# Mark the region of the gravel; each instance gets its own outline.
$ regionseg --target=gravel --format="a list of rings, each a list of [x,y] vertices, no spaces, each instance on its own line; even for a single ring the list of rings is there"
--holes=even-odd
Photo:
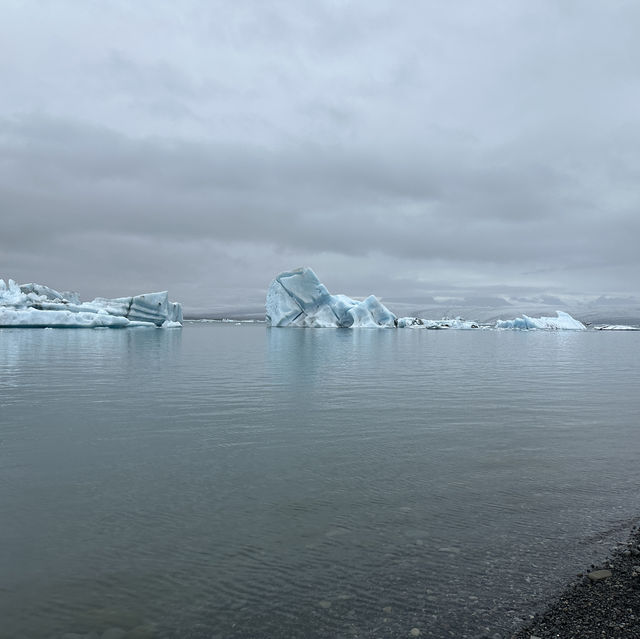
[[[634,529],[628,541],[615,549],[610,557],[600,566],[592,566],[588,572],[579,575],[549,607],[544,613],[535,616],[532,622],[513,635],[511,639],[593,639],[623,639],[640,638],[640,564],[638,560],[640,541],[640,529]]]

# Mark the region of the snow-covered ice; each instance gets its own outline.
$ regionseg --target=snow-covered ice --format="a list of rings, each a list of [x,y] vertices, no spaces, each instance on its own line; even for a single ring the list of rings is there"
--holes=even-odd
[[[396,326],[396,316],[387,309],[376,297],[372,295],[361,301],[354,300],[344,295],[331,295],[310,268],[299,268],[294,270],[281,273],[272,282],[267,292],[266,305],[266,318],[269,325],[276,327],[290,326],[299,327],[335,328],[344,327],[388,328]]]
[[[0,278],[0,327],[14,327],[37,328],[51,327],[70,328],[97,328],[106,327],[117,328],[150,326],[168,328],[182,327],[182,305],[169,301],[167,291],[113,299],[97,298],[90,302],[81,302],[76,293],[62,293],[43,285],[32,283],[19,285],[10,279],[7,284]]]
[[[562,311],[557,311],[557,317],[545,317],[533,318],[526,315],[509,320],[497,320],[495,327],[501,329],[532,329],[555,330],[586,330],[586,326],[567,313]]]

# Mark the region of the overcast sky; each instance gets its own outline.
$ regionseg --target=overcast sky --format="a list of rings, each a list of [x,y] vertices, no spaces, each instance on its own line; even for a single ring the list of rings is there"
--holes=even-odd
[[[194,308],[218,308],[260,302],[270,281],[279,271],[310,265],[332,292],[397,299],[508,294],[640,295],[640,3],[635,0],[363,1],[93,1],[3,0],[0,24],[0,277],[78,290],[84,299],[169,289],[171,298]]]

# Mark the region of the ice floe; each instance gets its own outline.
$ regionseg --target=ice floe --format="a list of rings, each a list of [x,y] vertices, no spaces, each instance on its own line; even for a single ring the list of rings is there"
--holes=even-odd
[[[534,318],[526,315],[508,320],[498,320],[494,326],[499,329],[517,329],[528,330],[532,329],[553,330],[586,330],[586,326],[567,313],[562,311],[556,311],[557,317],[544,317]]]
[[[170,328],[182,327],[183,317],[181,304],[169,301],[167,292],[152,293],[129,297],[111,299],[97,298],[89,302],[81,302],[76,293],[60,292],[43,285],[32,283],[19,285],[10,279],[7,284],[0,278],[0,327],[43,328],[47,327],[62,328],[119,328],[144,326]]]
[[[640,331],[640,326],[620,325],[598,325],[593,327],[595,330],[612,331]]]
[[[453,319],[445,318],[438,320],[414,317],[402,317],[397,320],[397,328],[422,328],[434,330],[447,329],[455,329],[464,330],[481,328],[481,325],[477,322],[465,320],[459,317]]]

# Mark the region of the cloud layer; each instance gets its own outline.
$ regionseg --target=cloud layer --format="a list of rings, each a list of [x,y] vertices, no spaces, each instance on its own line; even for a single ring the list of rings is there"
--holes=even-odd
[[[634,30],[640,15],[636,2],[571,2],[354,3],[224,2],[51,3],[10,1],[0,24],[0,82],[3,87],[0,120],[0,277],[40,281],[58,288],[77,288],[85,295],[117,295],[167,288],[190,308],[223,308],[259,303],[270,279],[279,271],[303,264],[313,266],[331,290],[407,298],[515,294],[639,295],[640,178],[640,91],[635,64],[640,48]]]

